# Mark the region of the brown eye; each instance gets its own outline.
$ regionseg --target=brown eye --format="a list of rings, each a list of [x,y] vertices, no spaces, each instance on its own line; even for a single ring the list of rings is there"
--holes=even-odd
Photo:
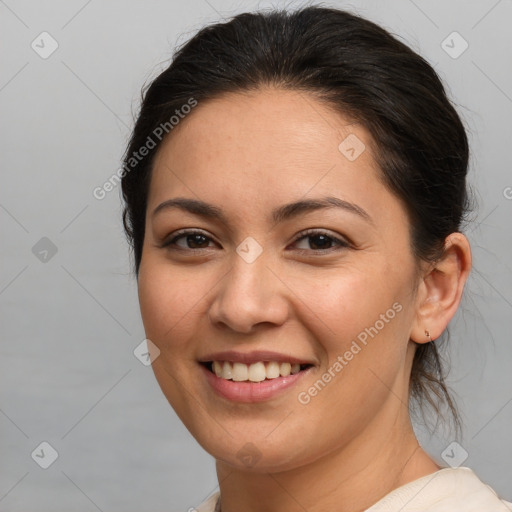
[[[298,238],[294,241],[293,246],[300,242],[308,245],[305,247],[299,247],[298,250],[303,251],[321,252],[323,251],[338,250],[341,248],[346,248],[350,246],[348,242],[323,231],[313,230],[301,233]],[[206,249],[212,247],[208,244],[213,241],[209,236],[199,231],[181,231],[176,234],[170,239],[162,244],[162,247],[170,248],[187,251]]]
[[[169,240],[163,243],[162,247],[169,247],[173,246],[179,249],[186,250],[203,249],[207,249],[211,238],[201,232],[197,231],[183,231],[178,234]],[[182,239],[185,240],[181,244],[177,242]]]
[[[299,248],[299,250],[311,250],[316,252],[334,249],[337,245],[338,248],[344,248],[349,247],[349,243],[343,240],[333,236],[326,232],[322,231],[313,231],[315,230],[303,233],[295,240],[294,245],[303,240],[309,240],[306,247]]]

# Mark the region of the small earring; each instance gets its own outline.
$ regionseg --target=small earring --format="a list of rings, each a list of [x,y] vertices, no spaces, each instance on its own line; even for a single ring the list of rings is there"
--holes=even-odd
[[[427,336],[428,339],[429,337],[429,342],[432,342],[432,339],[429,331],[427,330],[424,331],[426,336]]]

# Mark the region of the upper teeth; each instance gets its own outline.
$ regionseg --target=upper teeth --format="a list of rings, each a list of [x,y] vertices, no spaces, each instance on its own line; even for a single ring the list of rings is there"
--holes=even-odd
[[[258,362],[248,365],[243,363],[237,362],[232,363],[228,361],[213,361],[213,370],[217,377],[239,381],[246,381],[259,382],[268,379],[273,379],[283,375],[283,377],[300,372],[300,364],[293,364],[286,362],[281,363],[273,361],[269,362]]]

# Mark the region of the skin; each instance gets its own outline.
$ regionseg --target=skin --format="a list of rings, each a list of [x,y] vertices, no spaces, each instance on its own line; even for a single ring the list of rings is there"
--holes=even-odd
[[[411,251],[409,222],[403,203],[384,186],[372,154],[373,143],[367,131],[305,93],[266,88],[251,93],[230,94],[198,105],[173,131],[157,153],[149,192],[145,238],[138,281],[141,312],[147,336],[161,352],[152,365],[163,393],[193,436],[216,459],[223,511],[363,511],[392,490],[441,468],[419,445],[412,428],[407,407],[411,363],[418,344],[440,336],[457,309],[472,260],[468,240],[458,232],[446,239],[444,256],[433,266],[415,259]],[[210,352],[234,349],[238,351],[271,350],[314,362],[314,367],[298,384],[276,397],[260,403],[235,403],[218,396],[204,378],[198,359]],[[397,302],[403,307],[307,405],[298,402],[297,394],[311,387],[348,349],[359,333],[371,326]],[[275,225],[268,218],[272,209],[288,202],[334,195],[365,210],[371,221],[343,209],[332,208],[309,212]],[[151,215],[161,202],[178,197],[200,199],[223,209],[228,225],[173,208]],[[365,143],[366,151],[350,162],[337,147],[351,133]],[[254,262],[248,264],[235,250],[247,236],[253,237],[264,250]],[[170,247],[160,246],[182,228],[196,228],[208,237],[197,242],[183,237]],[[334,239],[295,238],[309,227],[324,231],[328,236],[348,241],[348,246],[338,246]],[[250,466],[237,455],[249,441],[257,451],[256,463]]]

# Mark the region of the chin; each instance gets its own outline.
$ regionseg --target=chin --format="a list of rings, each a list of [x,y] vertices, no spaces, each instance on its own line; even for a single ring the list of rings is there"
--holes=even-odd
[[[313,443],[308,442],[296,427],[292,430],[297,433],[297,438],[290,435],[290,431],[283,429],[278,436],[277,431],[268,435],[261,432],[272,432],[266,427],[264,431],[252,424],[243,429],[241,424],[238,430],[230,430],[230,436],[221,427],[206,431],[203,426],[196,429],[192,420],[189,430],[193,436],[206,452],[216,459],[237,470],[258,473],[274,473],[292,470],[315,460],[318,456],[320,447],[315,447]]]

